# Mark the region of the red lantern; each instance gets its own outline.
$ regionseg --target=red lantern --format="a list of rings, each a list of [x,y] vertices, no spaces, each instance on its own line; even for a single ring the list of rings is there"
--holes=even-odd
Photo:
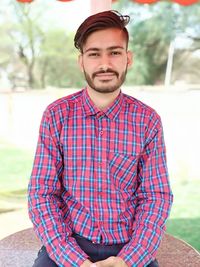
[[[198,0],[169,0],[172,2],[179,3],[177,4],[185,5],[185,6],[194,4],[200,1]],[[150,4],[160,1],[158,0],[132,0],[132,2],[136,2],[142,4]],[[35,0],[15,0],[21,3],[30,3],[34,1]],[[72,1],[74,0],[56,0],[62,2],[67,2]],[[112,0],[113,3],[119,0]]]
[[[17,0],[18,2],[23,3],[30,3],[34,1],[32,0]]]
[[[152,4],[158,1],[159,0],[135,0],[133,1],[139,3],[144,4]]]
[[[200,1],[198,0],[171,0],[171,2],[173,2],[183,5],[187,6],[185,5],[191,5],[196,3]],[[157,0],[133,0],[131,1],[143,4],[151,4],[159,1]]]
[[[187,6],[187,5],[191,5],[196,3],[200,1],[198,0],[173,0],[173,2],[175,2],[179,4]]]

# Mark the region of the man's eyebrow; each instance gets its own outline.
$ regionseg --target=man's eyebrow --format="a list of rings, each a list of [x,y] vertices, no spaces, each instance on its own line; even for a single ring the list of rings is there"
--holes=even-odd
[[[107,50],[111,50],[120,49],[124,49],[122,50],[126,49],[122,46],[110,46],[112,47],[108,47]]]
[[[101,48],[92,47],[87,49],[82,53],[86,53],[91,51],[98,52],[102,50]],[[110,46],[112,47],[108,47],[106,50],[110,51],[111,50],[120,49],[124,50],[125,48],[122,46]]]
[[[89,48],[84,51],[84,53],[86,53],[92,51],[100,51],[102,49],[97,48],[93,47],[95,48],[91,47],[93,48]]]

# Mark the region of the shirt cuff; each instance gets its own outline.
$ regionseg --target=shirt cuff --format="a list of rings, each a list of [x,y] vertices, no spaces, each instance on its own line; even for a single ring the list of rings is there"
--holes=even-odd
[[[152,256],[147,252],[149,251],[146,250],[139,244],[135,246],[133,246],[128,243],[122,249],[117,256],[123,259],[124,261],[128,266],[129,267],[143,267],[148,266],[149,263],[154,260]]]

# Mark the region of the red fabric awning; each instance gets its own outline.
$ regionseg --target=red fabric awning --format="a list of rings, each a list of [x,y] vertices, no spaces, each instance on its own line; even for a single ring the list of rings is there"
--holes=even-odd
[[[200,3],[200,1],[198,0],[169,0],[172,2],[177,3],[181,5],[186,5],[184,6],[195,4]],[[150,4],[155,3],[161,0],[131,0],[132,2],[136,2],[142,4]],[[22,3],[30,3],[34,1],[35,0],[15,0]],[[67,2],[72,1],[74,0],[56,0],[62,2]],[[119,0],[117,0],[112,0],[112,2],[115,2]]]

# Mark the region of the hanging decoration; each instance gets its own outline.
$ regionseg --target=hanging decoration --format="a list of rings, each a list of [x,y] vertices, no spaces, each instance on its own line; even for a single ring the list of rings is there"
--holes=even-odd
[[[178,3],[178,4],[186,6],[198,3],[200,3],[200,1],[198,0],[170,0],[171,2]],[[132,2],[136,2],[142,4],[152,4],[157,2],[160,0],[131,0]],[[30,3],[34,1],[35,0],[15,0],[21,3]],[[56,1],[65,2],[69,2],[74,0],[54,0]],[[118,1],[120,0],[112,0],[113,3]]]
[[[24,3],[30,3],[34,1],[35,0],[17,0],[17,2]]]
[[[175,3],[179,3],[177,4],[183,5],[185,6],[194,4],[199,2],[200,4],[200,1],[198,0],[170,0],[173,4],[173,2]],[[142,4],[152,4],[157,2],[160,0],[131,0],[132,2],[136,2]]]
[[[200,1],[198,0],[172,0],[175,2],[179,4],[187,6],[190,5],[197,3],[196,4],[199,2],[200,4]]]
[[[160,0],[136,0],[132,2],[136,2],[142,4],[152,4],[157,2]]]

